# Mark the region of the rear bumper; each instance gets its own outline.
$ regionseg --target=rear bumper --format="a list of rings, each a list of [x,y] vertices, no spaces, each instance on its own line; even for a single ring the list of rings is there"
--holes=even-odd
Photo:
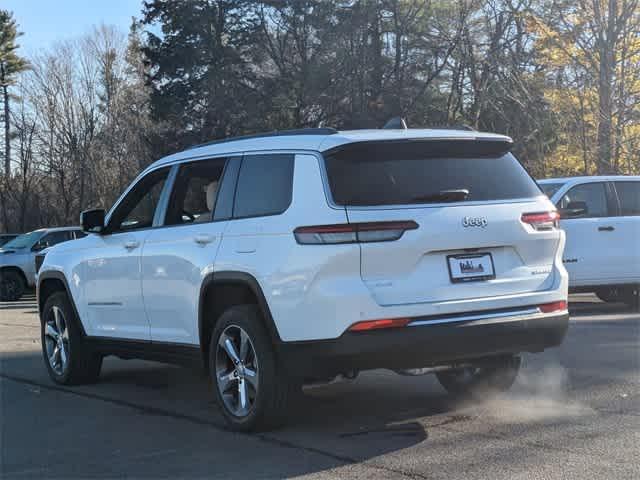
[[[479,312],[471,315],[443,318],[426,317],[414,319],[408,327],[358,332],[346,332],[337,339],[305,342],[282,342],[279,351],[281,359],[291,375],[308,378],[330,376],[351,371],[381,368],[396,369],[416,368],[448,364],[501,355],[528,352],[538,352],[561,343],[567,331],[569,316],[567,311],[544,314],[533,308],[510,312],[501,311],[491,312]]]

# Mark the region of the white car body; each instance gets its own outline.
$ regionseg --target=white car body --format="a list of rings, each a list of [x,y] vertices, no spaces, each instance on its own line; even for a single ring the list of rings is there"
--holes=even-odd
[[[474,347],[472,339],[461,340],[460,349],[467,356],[493,354],[499,351],[538,351],[561,342],[567,323],[566,302],[560,311],[545,312],[538,306],[567,301],[568,277],[562,261],[565,236],[557,227],[541,232],[521,220],[524,214],[556,211],[549,199],[539,191],[530,197],[505,200],[353,207],[338,206],[332,200],[323,155],[352,143],[421,141],[474,142],[490,141],[511,142],[507,137],[476,132],[444,130],[362,130],[329,134],[269,136],[222,142],[190,149],[159,160],[140,174],[106,217],[107,223],[129,191],[147,175],[168,166],[172,169],[164,188],[169,189],[180,165],[214,158],[237,159],[251,155],[282,153],[294,156],[292,196],[289,207],[279,214],[170,226],[162,225],[162,211],[170,195],[164,189],[155,212],[153,227],[113,234],[91,234],[81,240],[59,246],[47,254],[39,275],[39,304],[41,309],[47,296],[64,282],[86,335],[110,352],[105,341],[119,350],[129,344],[126,356],[146,356],[132,345],[186,347],[198,352],[207,348],[203,322],[203,293],[215,280],[251,286],[266,318],[274,341],[311,359],[311,350],[296,350],[333,341],[342,342],[353,324],[374,319],[413,318],[414,333],[428,335],[427,325],[455,324],[464,321],[493,325],[502,318],[525,322],[528,328],[542,327],[547,319],[558,322],[530,340],[518,339],[511,346],[490,346],[501,334],[488,330],[485,338]],[[300,226],[347,224],[351,222],[387,222],[410,220],[418,223],[418,229],[405,231],[395,242],[307,245],[298,243],[293,231]],[[447,255],[467,253],[471,250],[492,253],[496,277],[480,282],[452,283],[446,268]],[[334,354],[335,370],[381,366],[382,350],[372,345],[361,348],[372,356],[357,366],[349,363],[350,354]],[[446,361],[445,352],[428,362]]]
[[[11,241],[0,248],[0,269],[16,269],[20,271],[24,278],[27,287],[35,287],[36,278],[35,265],[34,261],[36,254],[45,248],[44,245],[52,245],[57,244],[61,240],[57,237],[62,233],[69,232],[63,241],[72,240],[76,238],[76,234],[84,236],[78,227],[60,227],[56,228],[49,228],[36,230],[30,233],[33,238],[21,248],[11,248]],[[55,242],[48,242],[48,239],[53,239],[55,237]],[[35,247],[42,244],[42,248]]]
[[[567,202],[578,189],[589,188],[593,195],[587,199],[596,212],[590,212],[577,218],[561,218],[560,227],[566,231],[567,241],[563,258],[565,266],[569,273],[570,288],[587,289],[594,287],[633,284],[640,283],[640,193],[628,201],[630,206],[626,211],[622,210],[620,189],[615,187],[621,183],[629,186],[634,185],[636,191],[640,192],[640,176],[591,176],[587,177],[553,178],[538,181],[543,189],[553,187],[554,192],[549,198],[560,210],[563,202]],[[600,188],[604,194],[595,194]],[[596,202],[603,207],[594,205]],[[597,201],[600,196],[603,201]]]

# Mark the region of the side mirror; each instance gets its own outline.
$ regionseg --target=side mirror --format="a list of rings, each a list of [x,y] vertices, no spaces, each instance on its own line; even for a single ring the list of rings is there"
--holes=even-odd
[[[92,209],[83,211],[80,216],[80,224],[83,232],[88,233],[98,233],[102,232],[104,228],[105,216],[105,209]]]
[[[561,218],[567,219],[581,217],[588,215],[588,208],[586,202],[582,201],[573,201],[568,203],[566,207],[560,210]]]

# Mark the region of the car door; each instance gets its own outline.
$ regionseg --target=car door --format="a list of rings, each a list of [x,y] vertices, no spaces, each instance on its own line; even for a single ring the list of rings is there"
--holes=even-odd
[[[199,344],[198,315],[200,291],[203,279],[212,271],[218,249],[231,212],[240,157],[231,157],[201,160],[176,165],[175,179],[163,214],[162,227],[151,232],[145,241],[142,254],[142,288],[152,341],[187,344]]]
[[[152,171],[137,181],[121,200],[109,216],[105,228],[101,234],[91,234],[89,239],[85,239],[83,253],[84,299],[87,316],[93,335],[117,338],[144,340],[150,340],[149,326],[142,297],[140,257],[144,240],[150,233],[153,226],[157,224],[156,212],[170,169],[166,167]]]
[[[591,285],[606,283],[617,275],[619,259],[619,255],[616,250],[622,246],[616,240],[617,236],[612,223],[615,212],[615,206],[610,193],[610,188],[606,182],[590,182],[574,185],[562,196],[557,205],[561,214],[560,226],[566,231],[566,245],[563,258],[564,264],[569,274],[571,287]]]
[[[619,246],[617,250],[618,256],[616,277],[625,283],[629,281],[640,282],[640,180],[623,180],[613,182],[618,203],[618,209],[617,216],[612,220],[613,234]]]

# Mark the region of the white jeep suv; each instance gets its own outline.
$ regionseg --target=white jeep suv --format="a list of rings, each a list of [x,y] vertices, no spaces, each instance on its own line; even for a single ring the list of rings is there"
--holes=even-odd
[[[455,394],[508,389],[518,373],[520,352],[538,352],[561,343],[568,326],[567,298],[568,278],[561,259],[565,240],[555,208],[510,152],[512,140],[501,135],[455,130],[361,130],[306,129],[213,142],[161,159],[142,172],[111,209],[82,212],[81,223],[88,237],[53,249],[46,257],[39,273],[38,294],[44,360],[52,380],[66,385],[96,380],[104,355],[204,365],[213,381],[215,394],[230,427],[240,430],[266,429],[284,421],[288,402],[303,383],[328,380],[340,374],[350,377],[365,369],[388,368],[402,373],[435,372],[445,388]]]

